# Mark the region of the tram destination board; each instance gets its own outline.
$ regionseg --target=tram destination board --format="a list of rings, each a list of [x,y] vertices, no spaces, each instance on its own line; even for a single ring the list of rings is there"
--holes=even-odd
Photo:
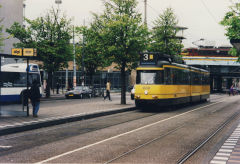
[[[152,53],[144,53],[140,54],[140,64],[143,65],[156,65],[157,57],[157,55]]]

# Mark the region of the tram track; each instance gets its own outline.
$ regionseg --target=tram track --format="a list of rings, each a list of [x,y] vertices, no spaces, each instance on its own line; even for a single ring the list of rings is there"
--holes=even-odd
[[[182,164],[184,163],[199,150],[209,141],[228,125],[233,119],[240,116],[240,112],[237,112],[230,117],[224,122],[214,131],[207,137],[197,145],[196,145],[194,149],[191,150],[182,157],[177,163],[178,164]]]
[[[169,112],[160,112],[148,113],[136,111],[126,112],[110,116],[106,116],[96,119],[80,121],[76,125],[75,123],[65,124],[64,127],[60,126],[53,127],[45,129],[38,129],[37,131],[29,132],[25,135],[24,133],[4,137],[0,137],[0,142],[13,139],[13,140],[17,140],[13,143],[19,143],[20,148],[16,145],[11,145],[17,151],[28,149],[31,150],[31,146],[36,147],[41,145],[46,145],[51,142],[55,144],[56,141],[69,138],[73,136],[84,138],[83,134],[100,130],[104,130],[101,132],[106,132],[109,128],[114,130],[114,126],[137,121],[140,124],[136,124],[127,130],[121,129],[121,132],[113,131],[113,135],[109,135],[98,140],[93,140],[85,144],[80,144],[78,147],[77,145],[66,151],[59,151],[51,155],[47,155],[46,158],[40,158],[35,161],[41,161],[38,163],[43,163],[47,162],[58,161],[60,162],[64,157],[71,156],[71,154],[81,153],[86,152],[92,150],[97,150],[100,146],[119,141],[124,138],[126,139],[130,135],[134,136],[135,132],[140,133],[150,128],[156,128],[156,126],[162,126],[162,123],[167,124],[170,120],[172,121],[178,118],[179,124],[173,125],[168,128],[162,129],[162,133],[149,138],[149,139],[137,144],[138,141],[133,144],[137,145],[132,145],[131,149],[127,149],[118,153],[117,153],[106,160],[101,161],[100,163],[113,163],[128,159],[134,154],[139,153],[147,147],[147,149],[159,142],[166,142],[163,140],[169,140],[169,136],[173,136],[177,134],[181,131],[188,128],[190,121],[195,122],[201,120],[196,117],[194,118],[189,118],[188,117],[189,121],[179,122],[185,117],[190,116],[186,114],[196,115],[195,111],[203,111],[199,109],[208,108],[215,105],[224,102],[224,100],[222,101],[207,103],[204,105],[200,104],[196,106],[192,106],[189,108],[184,108],[177,110]],[[195,150],[200,144],[198,144],[200,140],[196,140],[197,142],[181,153],[177,158],[175,163],[182,161],[184,157],[186,157],[191,154],[186,160],[188,160],[199,149]],[[36,140],[28,145],[24,145],[24,148],[20,145],[21,141],[19,138],[30,137],[35,138],[39,135],[49,139],[48,140],[38,144]],[[201,112],[201,117],[205,117],[210,114],[214,115],[218,112],[223,111],[227,105],[217,105],[221,108],[216,109],[212,109],[207,113]],[[234,112],[234,114],[234,116],[232,111],[231,116],[229,115],[223,120],[230,120],[240,115],[240,112]],[[63,133],[67,136],[61,137],[61,136],[54,136],[58,131],[61,131],[61,128],[68,129]],[[16,152],[8,152],[3,151],[1,156],[4,157],[4,155]],[[225,127],[228,123],[220,121],[220,125]],[[141,120],[147,118],[146,124],[141,124]],[[208,134],[203,135],[203,137],[208,136],[207,138],[209,138]],[[154,118],[156,121],[149,121]],[[106,125],[105,123],[106,119],[108,120]],[[54,132],[53,135],[49,134],[49,133]],[[54,140],[50,137],[48,136],[53,136]],[[70,132],[73,127],[75,129]],[[211,131],[214,129],[211,129],[210,133],[213,134]],[[178,117],[183,115],[184,117]],[[129,118],[124,118],[127,116]],[[85,156],[83,155],[83,156],[85,160]],[[31,140],[30,138],[27,139]]]
[[[240,112],[237,112],[232,115],[225,121],[214,131],[202,141],[194,147],[195,148],[191,150],[184,155],[183,156],[183,157],[179,159],[177,163],[179,164],[183,164],[184,163],[193,155],[199,150],[210,140],[224,128],[235,118],[239,116],[240,116]],[[172,129],[165,134],[159,136],[153,139],[138,146],[116,157],[104,163],[105,164],[113,163],[118,160],[127,156],[134,152],[151,144],[158,141],[182,128],[188,125],[188,123],[186,123],[184,124],[173,129]]]
[[[179,117],[199,110],[205,108],[221,103],[222,102],[215,102],[217,103],[213,103],[203,106],[190,110],[184,112],[167,118],[159,120],[159,121],[151,123],[133,130],[122,133],[100,141],[87,145],[78,148],[62,154],[57,155],[47,159],[40,162],[38,163],[43,163],[53,161],[57,159],[62,158],[71,154],[88,149],[96,146],[119,138],[143,130],[154,126],[167,121],[172,120]],[[169,129],[166,133],[156,137],[148,141],[134,147],[130,150],[118,155],[118,156],[111,159],[106,162],[102,162],[105,163],[112,163],[120,159],[125,157],[134,152],[142,148],[146,147],[152,143],[153,143],[162,139],[170,135],[189,124],[189,122],[187,122],[183,124],[172,129]]]
[[[39,146],[43,144],[47,144],[58,140],[62,140],[72,136],[83,135],[87,133],[96,131],[126,123],[127,123],[134,121],[154,116],[160,113],[139,113],[135,111],[130,111],[118,114],[114,116],[107,116],[95,119],[87,120],[86,121],[83,126],[83,123],[84,120],[72,123],[46,128],[38,129],[39,130],[30,131],[22,133],[18,133],[6,136],[2,136],[0,137],[0,141],[2,144],[7,143],[14,141],[15,144],[11,146],[14,147],[14,151],[11,149],[0,149],[0,156],[15,152],[21,151],[30,148]],[[35,142],[30,142],[24,145],[25,146],[21,145],[21,142],[15,142],[23,139],[27,138]],[[126,114],[131,115],[130,118],[126,119],[121,119],[112,123],[111,119],[112,120],[117,120],[114,118],[121,117],[125,117]],[[36,140],[37,136],[42,136],[45,138],[49,138],[45,141],[37,142]],[[111,123],[107,124],[103,124],[102,126],[98,126],[101,122],[105,122],[108,117]],[[65,132],[66,135],[62,136],[58,131],[66,131],[62,129],[68,129],[68,132]],[[138,114],[138,116],[135,115]]]

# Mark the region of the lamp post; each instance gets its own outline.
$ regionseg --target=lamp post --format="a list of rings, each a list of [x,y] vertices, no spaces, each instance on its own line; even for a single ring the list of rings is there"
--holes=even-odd
[[[66,67],[65,78],[66,76],[65,81],[65,87],[67,91],[68,87],[68,66]],[[55,5],[56,3],[58,7],[58,11],[60,10],[60,6],[59,8],[60,4],[62,4],[62,0],[55,0]],[[61,85],[62,85],[62,84],[61,83]]]
[[[58,6],[58,10],[59,10],[59,6],[62,2],[62,0],[55,0],[55,2]]]
[[[77,86],[76,81],[76,61],[75,57],[76,59],[75,45],[75,29],[74,28],[76,27],[73,26],[73,52],[74,56],[73,61],[73,87],[76,87]]]

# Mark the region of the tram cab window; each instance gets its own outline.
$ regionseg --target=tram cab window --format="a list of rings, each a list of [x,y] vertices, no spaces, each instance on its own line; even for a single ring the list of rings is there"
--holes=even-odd
[[[147,71],[143,70],[145,71],[137,71],[137,79],[136,83],[139,84],[163,84],[163,71],[160,71],[156,70],[158,71],[152,70],[154,71],[145,70]]]

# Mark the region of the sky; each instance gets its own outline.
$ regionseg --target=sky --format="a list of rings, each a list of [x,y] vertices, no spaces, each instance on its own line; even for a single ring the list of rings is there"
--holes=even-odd
[[[182,40],[185,47],[194,47],[193,41],[196,44],[214,44],[215,46],[230,45],[228,38],[225,35],[226,32],[224,27],[218,23],[223,19],[226,12],[229,11],[229,6],[231,6],[233,0],[147,0],[147,19],[148,27],[152,29],[154,20],[156,20],[159,15],[162,14],[165,9],[171,7],[173,10],[178,20],[178,25],[189,28],[182,33],[186,39]],[[82,24],[88,25],[91,21],[93,12],[96,13],[101,14],[104,9],[102,0],[62,0],[62,4],[59,7],[67,16],[69,18],[73,18],[73,25],[84,25]],[[27,18],[34,19],[40,16],[44,16],[47,11],[53,7],[56,8],[58,7],[55,3],[55,0],[25,0],[26,7],[25,11],[25,15]],[[138,5],[137,10],[144,15],[144,0],[138,0]],[[205,41],[203,42],[199,41],[202,37]]]

